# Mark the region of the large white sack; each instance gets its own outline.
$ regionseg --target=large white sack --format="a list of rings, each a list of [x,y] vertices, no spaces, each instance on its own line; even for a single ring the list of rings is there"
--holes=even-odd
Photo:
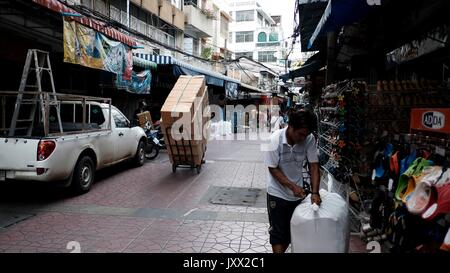
[[[322,202],[320,207],[311,204],[310,195],[300,204],[296,208],[291,219],[291,248],[293,253],[344,253],[348,252],[350,235],[348,207],[347,203],[338,193],[331,193],[324,190],[320,190]]]

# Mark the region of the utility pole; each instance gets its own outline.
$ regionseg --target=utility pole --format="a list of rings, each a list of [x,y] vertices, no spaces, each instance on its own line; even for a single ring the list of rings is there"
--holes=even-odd
[[[130,6],[130,2],[131,1],[127,0],[127,26],[129,29],[130,25],[130,15],[129,10]]]

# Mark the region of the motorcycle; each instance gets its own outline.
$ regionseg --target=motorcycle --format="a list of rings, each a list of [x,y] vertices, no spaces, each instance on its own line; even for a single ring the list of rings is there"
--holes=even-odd
[[[163,136],[161,130],[161,128],[159,122],[158,122],[153,125],[155,129],[151,129],[150,123],[147,123],[145,127],[145,131],[148,139],[145,153],[145,157],[150,160],[151,160],[155,159],[158,155],[160,150],[162,149],[166,149]]]

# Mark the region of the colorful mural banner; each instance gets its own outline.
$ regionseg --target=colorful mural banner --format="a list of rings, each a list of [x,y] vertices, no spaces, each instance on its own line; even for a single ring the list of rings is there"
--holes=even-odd
[[[76,64],[92,68],[111,72],[123,77],[124,80],[130,80],[132,71],[132,51],[128,46],[120,42],[110,39],[101,33],[78,23],[76,21],[65,18],[64,21],[64,62]]]

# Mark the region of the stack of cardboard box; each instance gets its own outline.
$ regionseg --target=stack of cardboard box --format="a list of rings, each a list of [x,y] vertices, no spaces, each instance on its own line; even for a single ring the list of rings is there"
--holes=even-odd
[[[205,76],[180,76],[174,87],[167,98],[161,110],[161,115],[162,119],[161,126],[171,163],[182,164],[190,163],[194,165],[201,165],[206,146],[208,135],[203,133],[210,131],[205,127],[209,118],[208,104],[208,93],[205,84]]]

